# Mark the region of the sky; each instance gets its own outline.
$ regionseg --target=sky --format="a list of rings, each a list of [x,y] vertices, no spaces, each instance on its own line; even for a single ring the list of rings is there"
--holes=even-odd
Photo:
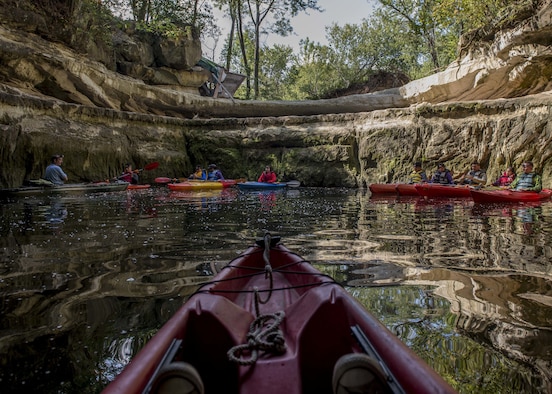
[[[270,46],[276,44],[291,45],[296,52],[299,48],[299,41],[308,37],[311,41],[323,44],[327,44],[325,36],[325,27],[330,25],[334,22],[341,26],[347,24],[359,24],[365,18],[369,18],[376,0],[318,0],[318,6],[326,11],[322,12],[310,10],[308,15],[303,13],[292,19],[291,23],[294,29],[293,35],[286,37],[271,36],[266,44]],[[218,15],[219,26],[226,34],[230,27],[230,20],[224,19]],[[222,47],[224,39],[221,39],[217,46]],[[208,53],[204,54],[209,57]]]

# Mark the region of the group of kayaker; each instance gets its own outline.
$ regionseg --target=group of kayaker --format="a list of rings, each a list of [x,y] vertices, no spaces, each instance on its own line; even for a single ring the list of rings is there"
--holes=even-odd
[[[210,164],[207,171],[203,170],[201,166],[197,165],[194,172],[187,178],[190,180],[201,180],[216,181],[225,179],[222,173],[215,164]]]
[[[431,178],[428,178],[426,174],[423,170],[420,162],[415,162],[413,171],[409,176],[408,183],[433,183],[453,185],[458,184],[478,186],[485,186],[487,179],[486,171],[481,168],[480,163],[476,162],[472,162],[470,170],[454,181],[452,172],[446,168],[445,163],[439,163],[435,172]],[[509,167],[494,181],[492,185],[519,191],[531,191],[540,192],[542,189],[542,181],[541,176],[534,171],[534,167],[532,161],[525,161],[522,165],[523,172],[517,176],[513,167]]]
[[[205,180],[212,181],[223,180],[225,179],[222,173],[215,164],[210,164],[208,167],[208,171],[203,170],[200,165],[196,166],[195,172],[190,175],[187,179],[194,180]],[[258,182],[271,183],[277,182],[277,177],[276,173],[272,170],[271,166],[266,166],[264,170],[258,178]]]

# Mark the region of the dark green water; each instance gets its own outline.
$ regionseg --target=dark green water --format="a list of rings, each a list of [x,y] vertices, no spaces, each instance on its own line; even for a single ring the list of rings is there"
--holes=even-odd
[[[285,245],[340,282],[374,314],[461,393],[547,393],[552,391],[552,202],[534,206],[479,207],[468,200],[426,202],[416,199],[370,199],[368,191],[300,188],[273,193],[244,193],[230,188],[222,192],[178,193],[160,189],[99,194],[28,198],[2,202],[0,224],[0,385],[2,393],[98,393],[202,282],[249,245],[266,230],[281,236]]]

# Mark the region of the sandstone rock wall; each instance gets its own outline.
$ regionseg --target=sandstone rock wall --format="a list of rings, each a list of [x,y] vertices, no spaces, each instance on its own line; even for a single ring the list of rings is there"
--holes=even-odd
[[[139,168],[152,161],[160,162],[159,169],[143,173],[143,180],[147,182],[158,176],[183,177],[191,173],[195,164],[217,163],[227,177],[255,179],[265,164],[273,165],[282,180],[298,179],[306,186],[327,186],[364,187],[373,182],[403,181],[411,169],[413,161],[422,160],[430,173],[438,162],[443,161],[456,174],[466,171],[472,161],[477,160],[487,167],[490,178],[494,178],[508,165],[518,166],[525,160],[532,160],[543,175],[545,186],[552,186],[552,127],[551,123],[552,95],[547,93],[520,98],[433,105],[424,104],[401,109],[392,109],[353,114],[188,120],[147,114],[140,114],[67,104],[15,94],[4,89],[0,95],[0,127],[2,139],[0,154],[3,165],[0,171],[1,187],[18,186],[26,179],[39,178],[53,153],[65,154],[65,167],[72,181],[95,181],[119,174],[125,161],[132,161]]]
[[[326,100],[293,102],[262,102],[207,98],[187,93],[178,85],[152,85],[139,78],[142,72],[159,81],[169,81],[190,71],[164,67],[168,73],[151,74],[136,65],[156,57],[145,49],[136,64],[130,55],[125,58],[135,77],[123,75],[60,44],[47,41],[31,32],[0,25],[0,147],[0,187],[18,187],[24,180],[40,177],[52,153],[65,153],[65,167],[72,181],[94,181],[117,175],[123,163],[129,161],[140,167],[155,160],[162,164],[157,170],[143,174],[144,181],[150,181],[156,176],[187,176],[195,164],[218,163],[227,177],[255,179],[264,164],[273,164],[283,180],[298,179],[308,186],[366,186],[369,182],[404,181],[413,161],[422,160],[429,172],[442,160],[457,174],[465,171],[473,160],[479,160],[493,178],[507,165],[519,166],[523,160],[532,160],[543,174],[545,185],[552,186],[552,168],[550,156],[550,100],[552,5],[547,0],[532,14],[510,30],[497,32],[464,52],[460,60],[442,73],[410,83],[399,89]],[[120,45],[129,45],[126,37],[121,37]]]

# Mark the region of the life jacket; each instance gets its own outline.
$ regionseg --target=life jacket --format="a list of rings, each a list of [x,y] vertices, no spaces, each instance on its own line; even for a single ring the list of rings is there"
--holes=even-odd
[[[446,170],[442,172],[438,171],[436,171],[432,179],[432,180],[434,183],[445,184],[450,184],[448,177],[447,179],[447,174],[451,174],[449,170]]]
[[[422,170],[418,171],[413,171],[410,175],[410,183],[420,183],[423,181],[427,181],[427,178],[425,174]]]
[[[481,170],[475,171],[472,170],[468,172],[468,175],[472,176],[472,177],[485,180],[486,178],[486,174],[485,172]],[[467,184],[472,184],[475,182],[472,180],[467,179],[462,183]]]
[[[519,180],[515,188],[519,190],[520,189],[529,189],[534,187],[535,185],[534,179],[536,175],[535,173],[521,173],[523,174],[519,175]]]

